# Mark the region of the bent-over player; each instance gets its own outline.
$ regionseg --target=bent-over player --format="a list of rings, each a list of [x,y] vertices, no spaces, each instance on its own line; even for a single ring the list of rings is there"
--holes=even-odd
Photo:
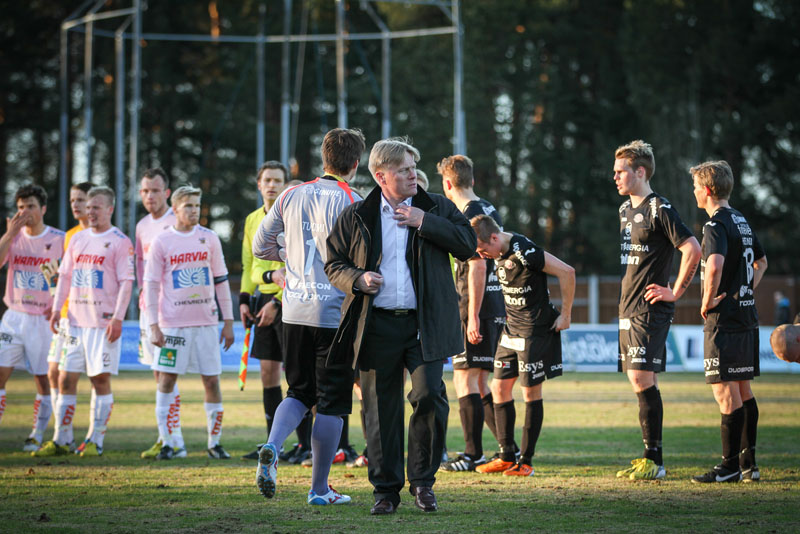
[[[93,187],[88,194],[89,229],[78,233],[71,240],[60,267],[54,307],[50,319],[51,332],[56,333],[61,309],[68,297],[69,330],[64,342],[62,359],[59,368],[59,398],[56,404],[56,427],[53,439],[32,454],[36,456],[51,456],[67,454],[73,441],[73,420],[76,410],[77,384],[81,373],[86,372],[96,391],[96,403],[92,414],[94,421],[93,432],[79,456],[98,456],[103,453],[104,439],[113,404],[110,376],[118,373],[120,359],[122,323],[130,299],[134,277],[134,249],[130,239],[110,223],[115,201],[114,191],[107,187]]]
[[[166,460],[172,458],[176,450],[167,427],[170,414],[171,395],[178,376],[190,372],[199,372],[206,393],[204,406],[207,418],[207,455],[214,459],[229,459],[229,455],[220,444],[224,410],[219,383],[221,368],[220,341],[228,349],[234,342],[232,305],[227,271],[219,238],[215,232],[198,224],[201,210],[201,190],[185,185],[174,192],[171,199],[176,218],[175,225],[158,235],[151,245],[145,272],[145,302],[152,344],[161,349],[154,356],[152,367],[158,373],[159,381],[156,402],[156,416],[159,433],[166,439],[156,459]],[[217,301],[225,324],[218,336],[218,318]]]
[[[33,407],[33,429],[23,445],[23,450],[32,452],[38,449],[52,413],[52,397],[47,373],[48,367],[47,361],[49,332],[48,320],[53,301],[50,289],[55,280],[49,278],[42,272],[42,266],[50,264],[57,265],[63,253],[64,233],[44,224],[43,219],[46,212],[47,194],[40,186],[29,184],[19,188],[14,197],[17,211],[12,218],[7,218],[7,230],[0,240],[0,267],[8,263],[4,301],[8,309],[3,315],[0,327],[0,422],[6,406],[6,396],[5,385],[15,367],[24,367],[34,376],[37,392]]]
[[[757,404],[749,383],[759,373],[759,347],[758,318],[753,291],[758,285],[767,267],[766,255],[757,237],[742,214],[731,207],[728,201],[734,182],[732,170],[726,161],[710,161],[691,168],[696,202],[712,219],[703,226],[701,277],[703,291],[701,313],[704,320],[704,366],[706,383],[710,383],[721,414],[722,462],[707,473],[693,477],[692,482],[703,483],[748,481],[760,481],[760,473],[755,459],[758,413]]]
[[[478,237],[477,251],[482,257],[494,259],[505,302],[507,319],[495,357],[495,376],[491,384],[498,438],[500,442],[500,457],[475,468],[480,474],[501,472],[507,476],[534,476],[534,470],[531,463],[543,421],[543,404],[542,389],[544,380],[562,375],[562,353],[560,332],[569,328],[576,281],[573,268],[536,245],[523,235],[502,231],[492,217],[478,214],[470,222]],[[526,406],[519,462],[515,462],[514,437],[515,409],[511,389],[519,376]],[[548,273],[558,279],[563,303],[560,312],[550,303],[547,281]]]
[[[626,373],[639,402],[639,419],[644,447],[643,457],[631,461],[631,467],[617,472],[618,478],[641,479],[660,479],[665,477],[662,447],[663,406],[656,374],[666,369],[666,343],[674,312],[674,303],[687,289],[693,277],[700,258],[699,244],[668,200],[652,191],[650,180],[656,170],[652,147],[639,139],[618,148],[615,153],[614,180],[619,195],[630,197],[619,207],[621,247],[620,255],[621,283],[619,306],[619,371]],[[675,248],[682,252],[679,271],[673,287],[668,284]]]

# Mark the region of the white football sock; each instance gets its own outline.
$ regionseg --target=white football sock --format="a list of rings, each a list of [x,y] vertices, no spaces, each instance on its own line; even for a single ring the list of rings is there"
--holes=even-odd
[[[223,415],[224,413],[222,403],[209,403],[205,402],[204,406],[207,416],[208,443],[208,448],[212,448],[218,444],[219,444],[222,428]]]

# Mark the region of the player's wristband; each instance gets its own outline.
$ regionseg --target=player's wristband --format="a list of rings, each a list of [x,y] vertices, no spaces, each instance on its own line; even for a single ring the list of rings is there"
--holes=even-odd
[[[267,284],[273,283],[273,272],[275,271],[265,271],[262,275],[262,280]]]
[[[249,306],[250,304],[250,294],[245,292],[241,292],[239,295],[239,305],[245,304]]]
[[[276,297],[273,297],[270,302],[271,302],[277,305],[278,309],[282,307],[282,301]]]

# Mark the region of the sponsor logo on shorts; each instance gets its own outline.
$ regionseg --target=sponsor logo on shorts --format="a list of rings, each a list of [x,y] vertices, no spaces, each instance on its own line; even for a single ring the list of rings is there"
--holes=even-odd
[[[551,372],[553,371],[562,370],[563,366],[562,364],[558,364],[550,367]]]
[[[705,371],[709,371],[712,369],[714,369],[719,367],[719,358],[707,358],[705,359],[704,360],[704,365]]]
[[[104,367],[109,367],[111,362],[110,353],[104,352],[102,356],[103,364]]]
[[[525,338],[512,338],[503,333],[501,338],[500,345],[506,348],[516,351],[523,351],[525,348]]]
[[[465,363],[467,360],[466,356],[455,356],[457,357],[453,357],[452,363],[454,364]]]
[[[45,277],[42,273],[36,272],[15,270],[13,276],[13,287],[17,289],[23,289],[45,291],[49,289],[49,286]]]
[[[494,363],[494,367],[498,369],[510,369],[511,367],[511,363],[506,361],[495,360]]]
[[[0,333],[0,342],[12,343],[11,342],[13,341],[13,336],[10,334],[3,332],[4,333]]]
[[[631,326],[631,324],[630,319],[619,319],[619,330],[630,330]]]
[[[654,358],[653,360],[653,364],[660,365],[662,363],[662,359],[660,358]]]
[[[738,374],[749,373],[754,372],[754,367],[752,366],[748,366],[750,367],[738,367],[734,368],[730,367],[727,370],[729,374]]]
[[[103,271],[91,269],[75,269],[72,274],[71,287],[80,288],[103,289]]]
[[[208,267],[199,267],[195,268],[179,269],[172,272],[173,284],[173,288],[176,289],[188,288],[200,286],[210,286],[210,277]]]
[[[528,363],[518,362],[519,372],[521,373],[536,372],[544,369],[544,364],[542,360],[534,362]]]
[[[491,362],[495,359],[494,358],[493,356],[475,356],[471,358],[473,362]]]
[[[186,341],[185,337],[165,335],[165,344],[170,345],[174,347],[181,346],[186,346]]]
[[[170,348],[165,347],[160,350],[158,365],[166,367],[176,367],[176,362],[177,350]]]
[[[647,360],[644,358],[632,358],[630,359],[631,363],[647,363]]]
[[[644,356],[646,353],[646,347],[634,346],[629,346],[627,352],[628,356],[632,358],[636,356]]]

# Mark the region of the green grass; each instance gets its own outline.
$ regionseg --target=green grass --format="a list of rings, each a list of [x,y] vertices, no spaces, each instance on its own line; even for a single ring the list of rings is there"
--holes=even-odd
[[[800,532],[800,516],[795,508],[800,501],[800,376],[768,375],[757,379],[754,387],[760,410],[758,459],[764,483],[696,486],[688,478],[710,468],[720,457],[719,417],[715,402],[700,374],[666,374],[660,379],[665,406],[665,463],[669,474],[663,482],[618,481],[613,474],[641,452],[637,401],[623,375],[570,373],[545,385],[545,421],[534,462],[536,477],[520,480],[494,475],[440,473],[435,488],[441,510],[431,515],[415,509],[407,492],[396,515],[376,518],[368,513],[373,500],[365,469],[332,468],[331,484],[354,498],[352,506],[310,507],[305,502],[311,471],[300,467],[279,467],[278,493],[272,501],[260,497],[254,484],[255,464],[237,459],[264,438],[264,427],[258,378],[252,374],[246,392],[239,392],[232,372],[223,376],[225,423],[222,442],[235,459],[226,462],[212,461],[205,456],[205,421],[200,380],[190,375],[181,380],[183,426],[190,457],[159,463],[141,461],[138,454],[156,439],[153,410],[154,384],[150,374],[127,372],[114,379],[115,404],[106,439],[106,453],[100,458],[58,457],[45,462],[19,450],[29,430],[34,383],[25,373],[16,373],[9,382],[7,407],[0,429],[0,532],[103,532],[180,531],[288,533],[391,533],[416,531],[432,533],[576,532],[723,532],[738,528],[754,532]],[[457,404],[452,397],[447,447],[453,451],[463,449]],[[79,389],[76,437],[83,437],[88,416],[88,382],[84,377]],[[355,404],[349,432],[357,449],[364,447]],[[483,441],[490,452],[497,446],[487,430]],[[518,403],[518,440],[523,407]]]

